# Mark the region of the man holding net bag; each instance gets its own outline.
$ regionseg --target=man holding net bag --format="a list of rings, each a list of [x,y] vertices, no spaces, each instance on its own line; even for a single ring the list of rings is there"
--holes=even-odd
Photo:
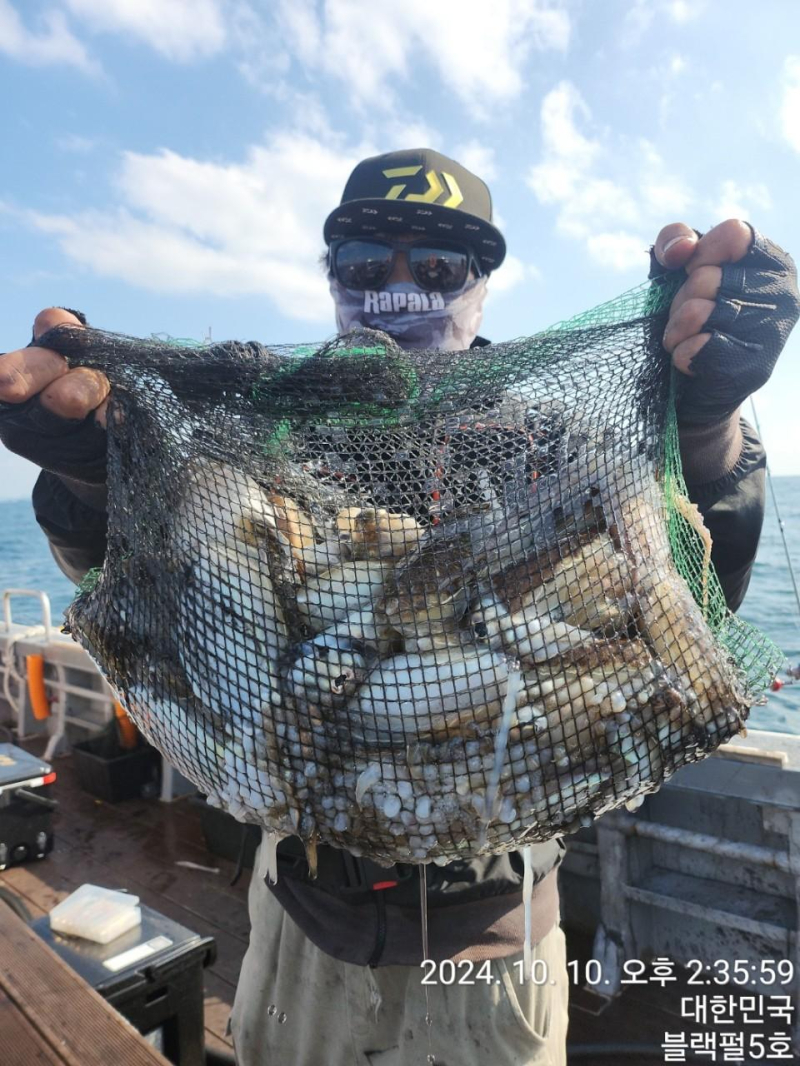
[[[471,981],[429,988],[432,1025],[429,1030],[420,948],[419,866],[399,862],[388,868],[340,849],[319,846],[317,878],[311,878],[303,847],[290,838],[278,849],[278,880],[271,886],[256,872],[250,890],[251,940],[237,992],[233,1032],[241,1066],[266,1066],[271,1062],[401,1064],[433,1055],[439,1066],[483,1062],[540,1064],[565,1062],[567,983],[563,934],[558,925],[556,870],[564,848],[557,837],[529,847],[529,875],[533,881],[529,935],[554,984],[520,981],[524,919],[520,896],[525,872],[517,851],[427,866],[430,960],[455,959]],[[728,221],[701,237],[682,223],[664,227],[653,246],[651,277],[684,268],[687,276],[672,302],[663,344],[682,376],[677,410],[684,475],[713,542],[713,561],[730,609],[737,609],[747,588],[763,516],[764,451],[753,431],[737,414],[743,399],[765,382],[798,315],[796,276],[791,258],[740,221]],[[330,283],[339,331],[378,329],[403,350],[459,351],[485,343],[477,337],[488,276],[504,261],[505,242],[493,223],[488,188],[459,164],[427,149],[378,156],[358,164],[325,227]],[[33,345],[0,358],[0,434],[7,446],[44,468],[34,491],[34,508],[60,566],[75,581],[103,562],[106,540],[105,481],[107,378],[99,370],[69,365],[55,350],[34,343],[53,327],[78,322],[75,313],[52,307],[36,317]],[[464,457],[489,449],[530,478],[544,476],[563,429],[554,411],[532,411],[501,398],[489,418],[484,410],[462,413],[447,443],[448,469],[421,455],[401,503],[392,499],[392,476],[370,477],[370,496],[377,507],[414,514],[415,521],[435,527],[483,496],[503,493],[503,477],[485,477],[479,462],[466,480],[458,476]]]

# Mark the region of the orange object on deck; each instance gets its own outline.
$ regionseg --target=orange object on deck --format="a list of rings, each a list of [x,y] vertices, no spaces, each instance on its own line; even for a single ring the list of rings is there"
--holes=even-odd
[[[120,743],[123,748],[130,749],[137,747],[138,737],[138,732],[123,706],[119,701],[114,701],[114,707],[119,733]]]
[[[38,720],[48,719],[51,713],[50,702],[46,690],[44,670],[44,656],[37,654],[28,654],[26,658],[26,669],[28,690],[31,706],[34,716]]]

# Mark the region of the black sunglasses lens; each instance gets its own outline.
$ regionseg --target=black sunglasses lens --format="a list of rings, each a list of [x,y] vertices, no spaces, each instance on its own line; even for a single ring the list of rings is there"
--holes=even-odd
[[[470,258],[468,251],[463,249],[421,245],[415,245],[409,251],[409,265],[412,276],[421,287],[430,291],[451,292],[461,288],[467,280]]]
[[[362,290],[380,288],[385,282],[391,271],[393,252],[391,248],[378,242],[366,240],[348,240],[334,248],[333,267],[335,276],[345,287]]]

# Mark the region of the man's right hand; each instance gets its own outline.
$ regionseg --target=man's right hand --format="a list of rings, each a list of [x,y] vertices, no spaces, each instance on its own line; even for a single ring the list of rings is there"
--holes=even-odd
[[[82,329],[86,323],[75,314],[62,308],[48,308],[37,315],[34,325],[32,345],[0,355],[0,440],[8,449],[58,477],[94,487],[104,485],[106,478],[106,416],[110,385],[105,375],[93,369],[82,367],[71,368],[63,357],[51,349],[37,345],[36,341],[58,326]],[[71,491],[79,491],[73,483]]]
[[[0,403],[21,404],[37,397],[42,407],[53,415],[74,422],[83,421],[92,411],[97,424],[105,428],[110,385],[105,375],[96,370],[80,367],[70,369],[63,357],[52,350],[34,345],[0,355]],[[73,313],[60,308],[47,308],[36,316],[33,331],[34,341],[56,326],[65,325],[82,328],[82,323]]]

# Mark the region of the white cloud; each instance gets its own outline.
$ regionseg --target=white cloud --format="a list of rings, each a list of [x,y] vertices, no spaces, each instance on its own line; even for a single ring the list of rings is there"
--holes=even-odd
[[[56,137],[55,142],[56,147],[62,151],[70,153],[81,154],[87,154],[93,151],[99,144],[98,140],[80,135],[67,133]]]
[[[668,0],[665,6],[666,13],[674,21],[680,24],[688,22],[697,17],[701,10],[701,6],[698,0],[692,0],[691,3],[686,0]]]
[[[648,29],[656,14],[656,9],[649,0],[635,0],[625,15],[621,25],[620,42],[623,47],[632,47],[637,44]]]
[[[701,0],[635,0],[622,19],[619,37],[622,47],[632,47],[638,44],[657,18],[664,17],[679,25],[685,24],[697,17],[703,10],[704,6]]]
[[[605,232],[588,236],[586,243],[589,251],[593,258],[619,272],[641,268],[647,263],[648,246],[645,242],[625,231]]]
[[[514,255],[507,254],[502,266],[489,280],[489,292],[494,293],[504,293],[516,287],[526,281],[538,282],[542,280],[542,272],[533,264],[524,262]]]
[[[456,160],[483,180],[488,184],[495,180],[497,176],[497,169],[494,150],[476,139],[460,145],[455,150],[453,155]]]
[[[38,66],[62,64],[75,67],[86,73],[99,74],[100,68],[90,57],[81,41],[72,34],[62,13],[55,10],[46,11],[42,16],[35,31],[26,28],[16,10],[8,0],[0,0],[0,52],[23,63]]]
[[[214,54],[224,46],[226,39],[224,11],[219,0],[64,0],[67,7],[74,16],[85,21],[92,30],[125,34],[140,40],[172,60],[185,61]]]
[[[69,214],[28,213],[32,225],[57,239],[66,257],[99,275],[122,279],[128,284],[163,292],[205,292],[224,296],[262,293],[282,314],[311,322],[331,321],[331,307],[326,281],[318,266],[324,218],[338,200],[351,167],[372,149],[361,146],[348,149],[337,143],[320,141],[304,133],[284,133],[273,136],[265,145],[250,148],[243,162],[225,164],[203,161],[165,150],[153,155],[124,153],[117,180],[118,204],[113,211]]]
[[[688,63],[685,57],[684,57],[676,53],[670,57],[669,64],[669,72],[673,75],[678,75],[682,73],[687,69]]]
[[[663,159],[653,145],[644,138],[638,142],[639,161],[642,171],[636,188],[641,200],[642,208],[646,216],[675,221],[692,207],[695,195],[681,177],[667,172]]]
[[[222,296],[263,294],[284,315],[312,323],[333,323],[327,282],[317,260],[323,247],[322,222],[339,198],[346,179],[355,162],[377,150],[371,142],[348,146],[332,138],[323,139],[301,130],[277,132],[263,144],[251,147],[241,161],[224,163],[191,157],[166,149],[153,153],[123,152],[114,182],[114,208],[65,214],[15,210],[11,204],[6,210],[54,239],[71,262],[99,276],[120,279],[126,284],[159,292],[206,293]],[[503,293],[521,284],[541,280],[539,268],[510,255],[491,281],[492,291]],[[458,153],[484,174],[491,171],[492,154],[471,158],[466,144]]]
[[[577,118],[589,119],[590,111],[577,89],[569,81],[562,81],[557,87],[545,96],[541,110],[542,135],[546,151],[554,157],[572,166],[582,169],[588,167],[600,151],[599,143],[588,138],[578,129]]]
[[[663,225],[683,215],[693,202],[693,195],[682,179],[670,173],[653,145],[647,141],[612,140],[608,131],[601,131],[603,136],[587,134],[580,126],[591,127],[591,112],[576,87],[564,80],[546,95],[541,106],[542,159],[530,169],[527,181],[540,203],[555,210],[555,226],[562,234],[582,241],[591,257],[616,270],[626,270],[637,264],[646,265],[645,251]]]
[[[99,275],[118,278],[130,284],[160,292],[209,292],[222,296],[265,294],[288,316],[311,320],[330,315],[329,301],[325,300],[325,283],[311,263],[283,262],[276,257],[232,247],[215,248],[183,232],[139,219],[123,209],[113,214],[88,213],[75,217],[34,214],[33,221],[40,230],[58,237],[66,254]]]
[[[782,99],[780,109],[780,126],[782,135],[787,142],[795,151],[800,152],[800,56],[788,56],[784,62],[782,82]]]
[[[285,79],[291,68],[291,56],[286,50],[282,31],[274,26],[270,28],[265,20],[246,3],[239,3],[227,12],[226,29],[230,44],[237,57],[236,61],[239,72],[253,88],[270,93],[281,98],[288,94],[289,88]],[[298,8],[304,1],[298,0]],[[270,8],[274,18],[274,8]]]
[[[375,4],[373,0],[281,0],[274,8],[278,39],[284,39],[288,51],[312,77],[321,72],[341,80],[352,100],[363,108],[389,110],[401,106],[397,88],[421,62],[432,65],[446,86],[476,114],[486,116],[490,105],[517,97],[524,88],[524,71],[532,50],[565,50],[570,38],[570,19],[562,0],[495,0],[491,5],[482,0],[462,0],[457,8],[424,0],[407,0],[403,5]]]
[[[421,119],[405,119],[399,116],[388,116],[377,124],[365,123],[362,127],[367,138],[381,145],[379,151],[391,151],[399,147],[433,147],[442,143],[442,138],[439,132]]]
[[[297,95],[298,78],[304,78],[312,91],[329,91],[332,81],[366,118],[379,114],[399,127],[426,128],[423,119],[405,109],[403,95],[408,84],[436,73],[437,93],[452,96],[468,106],[472,118],[489,118],[497,105],[518,98],[523,91],[532,52],[567,50],[571,29],[567,0],[462,0],[458,7],[421,0],[406,0],[402,7],[365,0],[230,0],[62,0],[63,7],[82,33],[73,34],[62,11],[48,11],[36,33],[25,29],[11,0],[0,0],[0,50],[28,63],[63,62],[89,70],[95,67],[80,39],[84,33],[112,33],[150,47],[171,61],[188,62],[226,52],[250,84],[290,103]]]
[[[724,180],[721,185],[719,197],[712,207],[713,219],[720,221],[731,218],[737,218],[747,220],[752,218],[755,213],[753,209],[769,210],[772,205],[771,197],[768,189],[762,182],[742,186],[733,180]]]

